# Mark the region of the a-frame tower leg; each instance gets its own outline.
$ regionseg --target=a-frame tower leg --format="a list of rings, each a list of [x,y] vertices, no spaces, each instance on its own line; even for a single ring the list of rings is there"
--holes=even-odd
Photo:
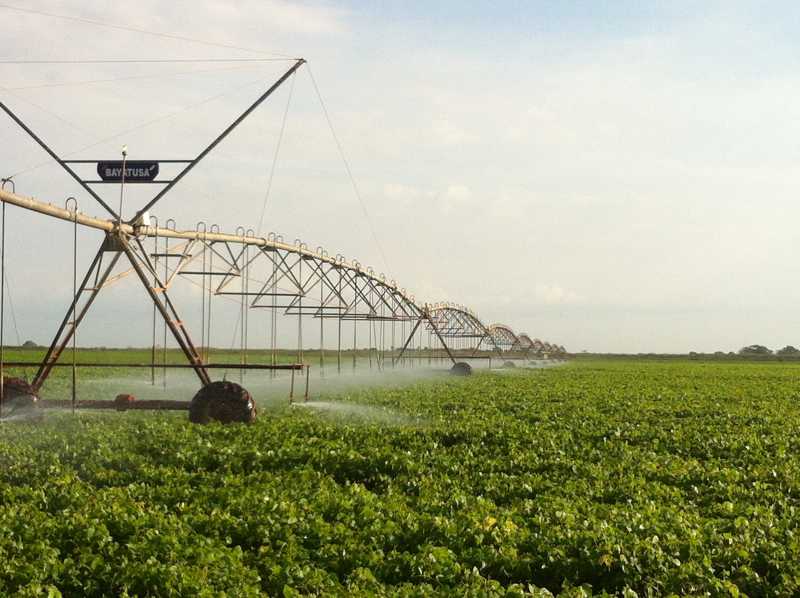
[[[74,296],[71,303],[31,384],[34,390],[38,391],[46,380],[55,364],[75,333],[76,329],[88,311],[120,257],[121,252],[109,249],[106,237],[101,245]],[[107,266],[103,270],[103,257],[106,252],[114,252]],[[87,291],[89,294],[82,306],[78,308],[81,297]]]
[[[137,240],[138,248],[133,248],[126,237],[113,233],[108,233],[92,262],[74,297],[32,382],[32,386],[37,392],[44,383],[102,288],[122,255],[126,256],[156,308],[162,316],[175,339],[203,385],[209,384],[211,380],[200,356],[195,347],[168,294],[164,284],[157,273],[141,243]],[[113,254],[110,261],[103,269],[103,256],[107,253]],[[84,303],[78,308],[82,295],[86,292],[90,293]]]
[[[126,237],[119,237],[119,241],[124,252],[156,308],[162,316],[175,339],[203,385],[209,384],[211,380],[207,370],[204,366],[202,358],[196,348],[187,330],[167,292],[166,283],[160,278],[140,241],[136,239],[136,248],[132,247]],[[159,296],[163,297],[163,302]]]
[[[427,321],[432,330],[433,330],[447,353],[453,364],[457,363],[449,348],[433,320],[430,316],[426,306],[410,333],[397,357],[393,361],[393,366],[402,357],[405,351],[412,340],[416,332],[423,321]]]

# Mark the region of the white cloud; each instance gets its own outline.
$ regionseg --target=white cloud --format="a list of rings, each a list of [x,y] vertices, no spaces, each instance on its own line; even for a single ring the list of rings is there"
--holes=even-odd
[[[237,6],[235,10],[228,8],[227,12],[235,19],[240,20],[243,14],[255,15],[257,20],[269,27],[276,27],[285,32],[311,35],[318,34],[336,34],[346,32],[348,15],[345,10],[328,5],[316,4],[318,5],[276,0],[252,0],[243,6]],[[230,2],[223,1],[216,3],[222,7],[230,6]]]
[[[390,182],[383,185],[383,195],[396,204],[401,203],[406,204],[415,202],[424,197],[430,197],[431,193],[422,190],[418,188],[398,183]]]
[[[408,207],[419,206],[421,202],[425,202],[426,208],[432,202],[439,206],[443,214],[467,205],[473,198],[473,194],[468,186],[460,184],[450,184],[441,190],[425,189],[400,183],[391,182],[383,184],[383,196],[392,202],[392,206],[404,205]]]
[[[453,122],[447,118],[439,118],[433,121],[431,129],[434,140],[440,144],[446,146],[458,146],[475,140],[475,136],[467,132],[465,128]]]
[[[337,9],[328,3],[267,1],[167,3],[145,0],[125,17],[132,26],[308,56],[391,269],[385,273],[430,303],[446,298],[478,308],[480,315],[570,345],[602,350],[736,348],[743,330],[765,344],[797,343],[774,332],[775,342],[754,333],[768,321],[793,322],[800,284],[791,278],[795,222],[800,218],[797,140],[800,136],[800,78],[788,57],[796,55],[793,36],[767,44],[754,23],[721,18],[708,9],[704,19],[673,21],[669,33],[635,37],[580,34],[501,36],[487,21],[485,34],[497,36],[496,43],[475,47],[473,32],[451,27],[437,37],[425,36],[419,23],[384,21],[379,11]],[[261,76],[249,70],[21,92],[22,96],[93,132],[84,140],[54,118],[11,95],[1,94],[55,148],[65,150],[230,89],[230,95],[123,139],[138,151],[179,158],[193,155],[280,74],[281,64]],[[299,73],[264,227],[378,266],[381,261],[306,73]],[[288,89],[285,85],[195,169],[156,211],[188,228],[203,217],[227,230],[250,223],[260,211]],[[221,57],[243,53],[10,12],[0,24],[0,55],[7,57]],[[112,67],[37,68],[1,65],[3,86],[108,77]],[[7,119],[0,119],[0,163],[8,173],[42,161],[42,152]],[[56,204],[78,190],[55,167],[18,177],[18,190]],[[116,22],[120,16],[105,2],[37,2],[38,9]],[[45,279],[48,262],[21,241],[14,257]],[[52,295],[43,295],[60,317],[68,294],[56,283]],[[715,305],[713,333],[706,325],[709,314],[687,311],[686,306]],[[99,158],[117,151],[122,138],[80,157]],[[146,65],[132,74],[164,73],[184,67]],[[52,235],[53,255],[69,241],[67,229]],[[83,194],[81,209],[101,214]],[[37,220],[31,217],[19,230],[34,232]],[[113,76],[129,74],[114,64]],[[734,304],[736,313],[716,307]],[[628,326],[626,335],[608,334]]]
[[[439,195],[444,212],[449,212],[464,206],[470,202],[473,196],[472,192],[468,186],[460,184],[454,184],[449,186]]]
[[[577,302],[581,299],[578,294],[557,284],[537,284],[535,288],[535,295],[537,299],[546,304],[551,305],[555,305],[568,304]]]

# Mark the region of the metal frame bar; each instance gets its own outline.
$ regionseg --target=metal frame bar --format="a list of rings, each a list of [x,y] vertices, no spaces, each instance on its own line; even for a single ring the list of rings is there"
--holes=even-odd
[[[173,159],[159,161],[160,163],[187,164],[174,178],[169,180],[151,181],[132,181],[136,183],[164,184],[165,186],[126,223],[132,224],[138,221],[142,216],[146,212],[161,199],[188,173],[221,142],[262,103],[305,63],[304,59],[300,58],[276,81],[194,158],[189,160]],[[70,164],[85,164],[98,162],[93,160],[64,160],[52,149],[4,103],[0,101],[0,108],[50,156],[94,199],[116,220],[121,220],[121,214],[117,214],[89,185],[94,184],[110,184],[115,182],[83,179],[71,168]]]
[[[136,213],[129,223],[135,222],[164,196],[232,131],[251,113],[289,78],[301,65],[305,63],[304,59],[300,58],[271,86],[203,150],[164,188],[151,200],[142,208]]]
[[[41,147],[88,193],[115,219],[118,220],[120,216],[92,189],[77,174],[68,164],[68,162],[62,159],[13,112],[4,103],[0,101],[0,108]]]
[[[141,246],[142,255],[138,254],[129,244],[125,237],[119,236],[118,241],[151,299],[178,343],[181,349],[203,385],[208,385],[212,381],[205,368],[202,358],[195,347],[187,330],[179,316],[175,307],[148,258],[146,252],[137,238],[136,242]],[[160,294],[164,299],[162,304],[159,294],[149,281],[148,274],[152,277],[163,290]],[[149,272],[143,270],[142,263],[146,266]]]
[[[100,275],[103,255],[108,250],[107,240],[104,239],[78,289],[47,351],[31,384],[34,389],[38,391],[49,375],[54,363],[58,360],[64,350],[100,291],[102,283],[107,279],[120,256],[120,252],[114,252],[114,256],[101,277]],[[77,314],[77,305],[81,296],[86,291],[90,291],[90,295]],[[93,275],[95,275],[95,281],[93,287],[88,286]],[[73,315],[73,320],[70,324],[70,315]]]
[[[353,343],[357,348],[358,322],[366,322],[369,328],[370,360],[375,350],[378,367],[383,368],[385,333],[375,322],[392,321],[391,345],[394,349],[395,322],[400,322],[405,336],[405,322],[413,322],[410,332],[399,352],[392,350],[392,366],[404,357],[413,342],[415,349],[413,357],[421,358],[424,339],[414,339],[424,325],[428,333],[429,364],[435,352],[431,342],[434,334],[454,364],[458,355],[475,356],[489,339],[493,350],[503,355],[505,349],[563,354],[563,348],[519,335],[502,325],[485,326],[476,315],[464,307],[451,304],[420,305],[403,289],[355,261],[347,262],[343,256],[332,258],[319,247],[315,253],[298,241],[291,245],[283,242],[282,237],[257,238],[244,229],[231,236],[214,230],[178,231],[172,228],[97,219],[5,191],[0,188],[0,201],[42,213],[105,232],[105,238],[82,281],[36,375],[35,388],[42,386],[101,289],[133,272],[139,278],[164,322],[164,332],[169,329],[189,363],[181,366],[194,369],[203,384],[211,382],[207,370],[211,367],[195,346],[168,292],[177,276],[201,276],[208,281],[208,323],[203,322],[204,330],[208,327],[208,346],[211,342],[211,298],[215,295],[239,296],[244,315],[249,308],[271,308],[274,316],[279,310],[297,318],[299,341],[301,337],[303,316],[322,318],[336,318],[338,322],[337,369],[341,369],[341,343],[342,321],[353,321]],[[165,247],[148,252],[141,240],[164,238]],[[131,268],[115,276],[110,276],[124,253]],[[242,336],[242,369],[247,368],[247,340]],[[236,277],[242,283],[239,291],[224,290]],[[270,333],[274,366],[275,324],[274,318]],[[202,258],[200,270],[186,267]],[[181,244],[170,248],[168,239],[181,239]],[[216,288],[210,282],[214,276],[223,278]],[[178,260],[170,273],[169,257]],[[288,292],[278,286],[279,282],[291,287]],[[157,272],[162,256],[164,273]],[[114,256],[104,265],[105,253]],[[212,260],[215,255],[219,257],[216,269]],[[311,297],[318,287],[320,298]],[[155,359],[149,365],[152,378]],[[471,339],[478,340],[473,350]],[[250,245],[259,249],[250,253]]]

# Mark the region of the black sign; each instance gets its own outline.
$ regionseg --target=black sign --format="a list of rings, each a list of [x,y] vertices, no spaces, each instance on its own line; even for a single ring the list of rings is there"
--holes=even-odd
[[[159,173],[159,163],[151,161],[126,161],[124,169],[124,181],[130,183],[135,183],[152,182]],[[121,182],[123,177],[123,161],[102,161],[97,163],[97,173],[104,182]]]

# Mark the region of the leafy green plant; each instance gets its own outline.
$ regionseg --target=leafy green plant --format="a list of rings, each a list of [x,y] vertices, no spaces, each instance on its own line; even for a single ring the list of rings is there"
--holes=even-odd
[[[800,425],[797,385],[798,366],[787,363],[712,363],[700,361],[585,360],[560,368],[444,379],[402,388],[366,389],[334,397],[336,401],[383,410],[397,418],[348,417],[342,413],[286,408],[268,413],[251,426],[192,426],[183,414],[111,413],[48,414],[42,421],[0,425],[0,593],[43,596],[160,595],[491,595],[495,596],[682,595],[792,595],[800,592],[800,455],[796,431]]]

